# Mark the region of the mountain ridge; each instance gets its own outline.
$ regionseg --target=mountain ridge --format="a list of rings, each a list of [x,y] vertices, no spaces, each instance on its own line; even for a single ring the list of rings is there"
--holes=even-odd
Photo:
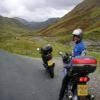
[[[33,21],[30,22],[25,20],[25,19],[20,18],[16,17],[13,19],[15,19],[24,24],[24,25],[30,29],[36,30],[37,29],[45,28],[50,25],[55,23],[61,18],[49,18],[48,20],[39,22]]]
[[[99,0],[85,0],[79,4],[71,11],[60,19],[61,20],[56,23],[56,24],[49,26],[51,27],[45,28],[43,29],[38,32],[42,35],[51,35],[55,36],[63,34],[61,35],[63,35],[67,34],[66,35],[71,33],[75,28],[81,28],[85,31],[89,31],[93,29],[98,28],[100,25],[100,20],[99,22],[100,18],[99,20],[100,16],[100,4]]]

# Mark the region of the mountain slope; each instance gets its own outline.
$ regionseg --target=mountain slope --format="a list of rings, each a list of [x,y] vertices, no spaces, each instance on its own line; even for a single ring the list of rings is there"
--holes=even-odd
[[[60,19],[58,18],[51,18],[43,22],[29,22],[21,18],[14,17],[16,18],[13,19],[16,19],[22,23],[27,27],[30,29],[34,29],[34,30],[38,29],[45,28],[50,25],[55,23]]]
[[[4,17],[0,16],[0,41],[7,40],[7,39],[16,38],[18,36],[26,35],[30,33],[30,32],[26,27],[26,26],[18,21],[18,20],[11,18]]]
[[[0,16],[0,26],[2,26],[2,27],[6,25],[9,26],[21,28],[19,27],[24,28],[25,28],[24,24],[19,22],[19,21],[13,18],[11,18]]]
[[[76,6],[73,10],[63,17],[61,18],[59,22],[47,28],[40,30],[39,33],[43,35],[47,35],[60,36],[58,35],[62,36],[70,33],[76,28],[81,28],[85,30],[86,31],[94,30],[95,28],[99,28],[100,24],[100,4],[99,0],[84,0],[83,2]]]

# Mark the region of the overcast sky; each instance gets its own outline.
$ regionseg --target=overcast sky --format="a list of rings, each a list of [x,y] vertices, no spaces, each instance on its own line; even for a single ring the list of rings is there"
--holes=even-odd
[[[29,21],[43,21],[49,19],[47,18],[57,17],[61,17],[63,16],[71,10],[79,3],[83,0],[0,0],[0,15],[10,17],[18,17],[23,18]]]

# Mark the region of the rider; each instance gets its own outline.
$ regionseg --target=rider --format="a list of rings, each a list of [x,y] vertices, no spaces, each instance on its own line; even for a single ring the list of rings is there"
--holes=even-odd
[[[82,40],[83,33],[82,29],[75,29],[72,34],[73,34],[73,40],[75,43],[75,45],[72,53],[72,57],[83,56],[87,53],[85,52],[86,50],[85,46]],[[70,79],[71,78],[67,75],[69,74],[66,74],[63,80],[62,85],[59,96],[59,100],[63,100],[64,94],[67,87],[68,83]]]

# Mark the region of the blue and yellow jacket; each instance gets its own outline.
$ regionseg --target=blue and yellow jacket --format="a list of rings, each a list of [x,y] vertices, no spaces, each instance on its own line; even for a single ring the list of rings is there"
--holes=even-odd
[[[86,48],[83,42],[82,41],[80,42],[75,44],[75,46],[73,50],[73,57],[84,55],[86,54]]]

